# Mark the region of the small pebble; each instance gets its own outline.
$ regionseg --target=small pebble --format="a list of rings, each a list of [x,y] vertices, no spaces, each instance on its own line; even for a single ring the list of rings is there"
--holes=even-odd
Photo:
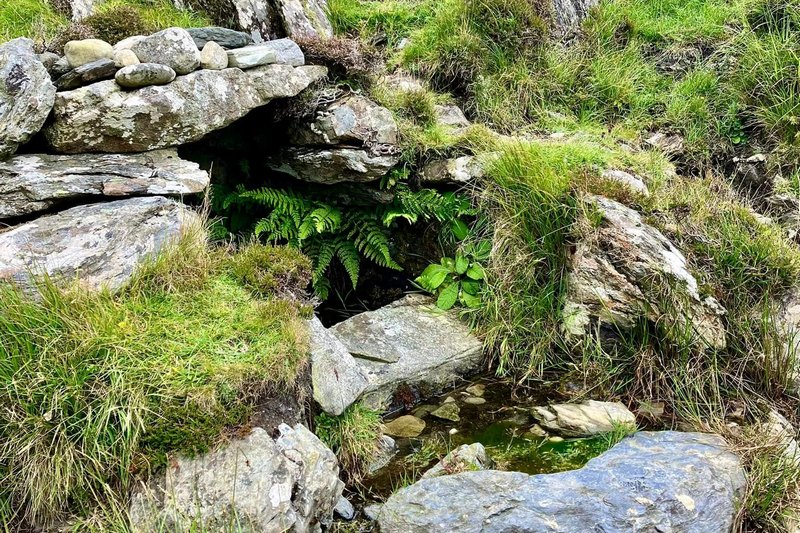
[[[455,428],[451,428],[448,433],[451,435],[454,435],[458,433],[458,430]]]
[[[464,402],[468,404],[475,405],[482,405],[486,403],[486,399],[479,397],[469,397],[464,399]]]
[[[558,436],[551,436],[548,440],[553,443],[559,443],[564,441],[564,439],[562,437]]]

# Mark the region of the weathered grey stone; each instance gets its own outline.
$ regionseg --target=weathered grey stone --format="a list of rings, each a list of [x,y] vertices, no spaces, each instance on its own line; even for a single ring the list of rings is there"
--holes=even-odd
[[[417,295],[411,295],[377,310],[360,314],[330,328],[355,356],[358,364],[367,375],[369,384],[361,400],[368,406],[377,409],[385,408],[391,404],[395,390],[403,384],[423,391],[428,395],[439,391],[457,377],[473,372],[479,367],[482,360],[482,343],[458,317],[456,313],[439,311],[430,299]],[[395,362],[384,362],[393,358]]]
[[[280,27],[280,18],[272,2],[263,0],[231,0],[237,16],[239,27],[250,35],[253,41],[258,43],[278,37],[278,33],[283,33]]]
[[[626,439],[579,470],[531,476],[519,472],[477,471],[424,479],[393,494],[379,512],[378,520],[381,533],[429,533],[433,532],[490,533],[510,532],[523,533],[602,531],[606,532],[655,531],[690,533],[723,533],[731,530],[746,483],[745,473],[737,456],[727,451],[723,438],[710,434],[666,432],[645,432]]]
[[[140,62],[138,58],[132,50],[128,49],[122,49],[114,52],[114,58],[113,56],[114,63],[117,68],[121,68],[133,65],[139,64]]]
[[[484,177],[484,165],[476,156],[462,156],[457,158],[439,160],[435,160],[428,163],[423,167],[419,175],[421,183],[446,183],[461,184],[468,183],[476,179]]]
[[[403,415],[389,422],[384,425],[384,434],[395,437],[405,438],[418,437],[426,427],[425,421],[411,415]]]
[[[334,513],[341,518],[348,521],[355,519],[355,509],[350,501],[342,495],[339,499],[334,509]]]
[[[20,144],[27,142],[31,137],[40,130],[53,106],[56,90],[45,67],[39,60],[33,50],[33,41],[23,38],[19,38],[0,44],[0,161],[14,153]]]
[[[296,43],[289,39],[278,39],[254,45],[227,51],[229,66],[246,69],[268,64],[288,64],[294,66],[299,66],[303,65],[305,61],[302,51]]]
[[[166,65],[154,63],[138,63],[123,68],[116,72],[115,81],[119,86],[127,89],[131,89],[168,84],[175,80],[176,76],[176,72],[170,67]]]
[[[173,69],[177,74],[182,75],[188,74],[198,68],[200,64],[200,52],[188,32],[181,28],[168,28],[141,39],[132,45],[131,49],[142,63],[156,63],[166,65]]]
[[[392,74],[385,75],[379,78],[377,83],[381,88],[394,93],[405,93],[422,91],[426,89],[424,82],[420,79],[406,72],[398,71]]]
[[[371,460],[367,469],[367,475],[372,474],[385,467],[389,464],[394,456],[398,453],[399,449],[394,439],[387,435],[382,435],[378,441],[377,448],[374,455]]]
[[[423,474],[421,479],[425,479],[469,471],[485,470],[491,466],[491,461],[488,457],[484,446],[480,443],[464,444],[449,453],[435,465]]]
[[[289,146],[283,149],[275,156],[269,158],[266,163],[273,169],[290,175],[297,179],[316,183],[331,184],[343,182],[368,182],[378,180],[389,172],[400,160],[399,150],[391,150],[386,153],[375,153],[370,150],[347,147],[315,148]]]
[[[291,97],[326,74],[326,68],[315,66],[293,67],[286,65],[270,65],[250,70],[226,69],[220,71],[202,70],[177,78],[169,85],[145,87],[135,91],[125,91],[114,81],[101,82],[72,91],[57,94],[52,123],[45,129],[47,139],[55,151],[67,153],[100,152],[136,152],[179,145],[199,139],[211,131],[224,127],[243,116],[253,109],[264,105],[276,98]]]
[[[440,125],[460,130],[469,126],[470,122],[465,116],[462,110],[457,105],[436,105],[435,108],[437,121]]]
[[[800,466],[800,448],[796,439],[797,432],[788,420],[775,410],[770,410],[764,421],[759,424],[760,431],[766,438],[765,444],[776,446],[780,454],[791,464],[795,466]]]
[[[656,132],[645,140],[646,144],[656,149],[661,150],[666,156],[675,156],[683,153],[684,147],[684,141],[682,137],[678,135],[668,135],[661,132]]]
[[[95,6],[102,3],[104,0],[67,0],[71,13],[72,20],[76,22],[80,21],[93,14]]]
[[[253,43],[252,37],[246,33],[222,27],[205,27],[201,28],[192,28],[186,29],[194,41],[197,48],[202,50],[208,42],[214,42],[221,47],[227,49],[239,48],[247,46]]]
[[[208,41],[201,50],[201,68],[212,70],[220,70],[228,67],[228,58],[224,49],[214,41]]]
[[[382,507],[382,504],[371,504],[366,506],[362,509],[365,518],[371,521],[374,521],[378,519],[378,516]]]
[[[114,197],[150,195],[181,195],[199,193],[209,185],[209,173],[200,169],[198,164],[180,159],[174,150],[161,150],[147,153],[126,155],[120,154],[100,155],[94,154],[67,156],[36,154],[17,155],[4,162],[0,162],[0,219],[20,216],[48,209],[63,202],[84,198],[101,196]]]
[[[93,62],[84,64],[66,73],[55,81],[56,88],[60,91],[73,90],[85,85],[108,79],[113,77],[117,71],[114,60],[108,59],[101,59]]]
[[[587,437],[599,434],[613,432],[618,427],[625,427],[631,430],[636,428],[636,417],[621,402],[602,402],[590,400],[579,404],[554,404],[547,406],[539,406],[532,409],[531,414],[538,420],[540,425],[546,429],[564,436],[575,437]]]
[[[275,0],[282,19],[285,32],[289,37],[299,39],[330,39],[333,35],[332,25],[327,17],[327,0]]]
[[[345,144],[368,145],[379,144],[398,145],[398,128],[391,111],[360,95],[351,95],[337,100],[320,111],[311,123],[302,123],[293,125],[290,130],[290,143],[298,145],[330,145]]]
[[[37,55],[37,56],[40,61],[49,73],[54,66],[62,57],[52,52],[46,51]]]
[[[319,531],[320,525],[329,523],[335,506],[342,494],[343,484],[338,478],[339,469],[334,454],[300,423],[292,428],[282,423],[279,427],[280,436],[273,440],[265,430],[256,427],[243,439],[234,441],[208,454],[195,458],[178,458],[170,462],[165,476],[157,486],[137,491],[132,499],[130,516],[135,530],[141,532],[182,531],[199,526],[205,531],[219,531],[234,518],[237,524],[247,525],[245,531],[269,533],[288,531],[304,532]]]
[[[69,63],[65,57],[61,57],[59,60],[54,63],[48,71],[50,74],[52,80],[58,79],[60,77],[72,70],[72,68]]]
[[[143,35],[135,35],[124,39],[113,45],[114,52],[118,52],[124,50],[131,50],[134,45],[139,42],[145,39],[147,37]]]
[[[591,9],[599,4],[599,0],[551,0],[552,28],[554,34],[561,37],[569,35],[573,33],[578,29],[580,24],[588,15]]]
[[[569,264],[568,287],[563,314],[563,328],[568,337],[580,339],[593,334],[597,326],[611,334],[632,328],[640,317],[674,328],[682,337],[689,334],[707,347],[721,350],[726,344],[724,327],[719,317],[725,312],[713,297],[700,297],[696,279],[689,271],[685,257],[661,232],[644,222],[640,214],[618,202],[600,196],[586,195],[582,200],[585,212],[600,220],[583,219],[579,225],[581,235]],[[665,302],[664,292],[670,296]]]
[[[85,40],[69,41],[64,46],[64,54],[70,66],[74,68],[103,59],[113,59],[113,47],[107,42],[97,39],[83,39]]]
[[[141,260],[156,253],[166,245],[174,241],[191,225],[197,223],[196,215],[174,201],[158,197],[134,198],[76,207],[26,223],[0,234],[0,279],[11,279],[26,287],[30,284],[30,275],[44,273],[59,281],[77,279],[90,288],[107,287],[112,290],[120,288],[131,276]]]
[[[433,417],[454,422],[458,422],[460,419],[459,414],[460,410],[454,399],[452,402],[446,402],[430,413]]]
[[[326,413],[337,416],[341,414],[360,396],[367,386],[367,379],[346,347],[339,341],[337,337],[323,326],[317,317],[309,321],[310,335],[312,388],[314,399]]]
[[[649,195],[649,191],[643,180],[639,177],[618,169],[607,169],[602,172],[602,177],[612,181],[618,182],[634,192],[647,196]]]

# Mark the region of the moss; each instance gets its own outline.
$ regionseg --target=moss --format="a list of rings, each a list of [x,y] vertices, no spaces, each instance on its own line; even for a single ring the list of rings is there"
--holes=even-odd
[[[237,280],[259,297],[264,297],[277,294],[286,297],[302,294],[308,287],[311,281],[311,261],[298,250],[287,246],[276,247],[257,243],[245,245],[231,260],[231,272]]]
[[[98,10],[95,14],[84,19],[83,24],[91,29],[95,37],[110,43],[116,43],[127,37],[150,33],[150,29],[138,11],[132,7],[123,5]]]

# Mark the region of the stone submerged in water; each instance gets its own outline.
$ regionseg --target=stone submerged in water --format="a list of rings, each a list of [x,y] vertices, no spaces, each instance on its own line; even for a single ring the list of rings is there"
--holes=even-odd
[[[165,531],[188,531],[198,527],[204,531],[223,531],[231,519],[248,526],[244,531],[261,532],[296,531],[319,531],[320,524],[329,524],[334,509],[342,494],[343,484],[338,478],[339,470],[335,455],[315,436],[299,423],[293,427],[281,423],[278,437],[274,439],[263,429],[256,427],[244,438],[230,443],[217,450],[196,458],[177,458],[170,462],[167,472],[152,486],[136,491],[132,499],[130,514],[135,531],[150,533]]]
[[[569,437],[587,437],[599,434],[612,432],[621,427],[630,430],[636,429],[636,417],[620,402],[602,402],[591,400],[579,404],[555,404],[545,407],[534,407],[531,412],[541,426],[550,431]]]
[[[42,128],[53,106],[56,90],[45,67],[34,52],[33,43],[30,39],[20,38],[0,44],[0,161],[14,153],[20,145],[26,142]]]
[[[491,467],[492,461],[488,456],[484,447],[481,443],[464,444],[449,453],[435,465],[423,474],[421,479],[425,479],[469,471],[484,470]]]
[[[20,283],[23,288],[30,289],[31,275],[45,273],[58,282],[78,280],[90,288],[107,287],[112,290],[119,289],[127,282],[142,260],[155,254],[178,238],[193,224],[197,224],[197,216],[182,205],[161,196],[142,198],[134,198],[76,207],[22,224],[0,234],[0,279],[9,279]]]
[[[70,71],[58,78],[55,82],[56,89],[60,91],[73,90],[85,85],[108,79],[113,78],[117,72],[117,68],[113,60],[104,58],[93,62],[84,64]]]
[[[424,430],[427,424],[424,421],[411,415],[403,415],[385,424],[384,429],[384,433],[390,436],[397,437],[403,437],[407,438],[419,436]]]
[[[456,422],[460,420],[459,414],[460,410],[457,404],[454,402],[446,402],[430,413],[431,416],[444,420]]]
[[[225,49],[241,48],[253,43],[252,38],[247,34],[243,32],[221,27],[203,27],[201,28],[190,28],[186,30],[192,38],[197,48],[202,50],[208,42],[213,42]]]
[[[83,40],[76,40],[67,42],[64,46],[64,54],[70,66],[74,68],[103,59],[112,59],[114,50],[110,44],[104,41],[97,39],[85,39]]]
[[[434,532],[487,533],[515,532],[520,533],[604,531],[609,532],[636,531],[672,531],[684,533],[723,533],[731,530],[746,483],[745,474],[738,457],[725,449],[725,441],[716,435],[672,432],[643,432],[624,440],[606,453],[589,461],[582,469],[566,472],[531,476],[517,472],[484,471],[459,473],[422,480],[393,494],[380,510],[378,520],[381,533],[430,533]]]
[[[156,63],[168,66],[179,75],[185,75],[197,69],[200,64],[200,52],[189,33],[181,28],[167,28],[144,38],[134,43],[130,48],[142,63]]]

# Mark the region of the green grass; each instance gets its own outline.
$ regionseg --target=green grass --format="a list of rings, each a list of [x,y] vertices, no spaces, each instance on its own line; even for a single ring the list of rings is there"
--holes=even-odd
[[[379,413],[371,410],[359,404],[354,404],[338,417],[331,416],[323,413],[317,416],[315,432],[322,442],[328,446],[336,453],[342,472],[350,482],[358,482],[365,473],[377,449],[377,444],[381,434],[381,417]]]
[[[0,287],[0,497],[17,514],[16,518],[46,525],[70,512],[85,514],[97,505],[117,501],[133,475],[143,475],[162,464],[169,452],[199,453],[214,445],[226,427],[246,422],[252,403],[269,390],[292,390],[307,358],[306,340],[297,305],[276,298],[258,299],[229,272],[229,255],[225,249],[211,248],[199,235],[191,234],[157,260],[143,267],[119,296],[72,287],[61,290],[48,280],[41,281],[39,298],[33,299],[6,285]]]
[[[27,37],[42,40],[51,36],[60,28],[68,24],[67,18],[55,12],[46,0],[6,0],[0,6],[0,43],[19,37]]]
[[[133,8],[139,15],[152,32],[171,27],[180,27],[184,28],[210,26],[212,22],[207,15],[199,11],[177,9],[170,0],[108,0],[98,6],[96,12],[103,13],[125,6]]]
[[[328,4],[329,18],[337,34],[354,36],[366,40],[385,40],[388,46],[394,46],[433,16],[437,3],[431,0],[401,0],[397,1],[363,0],[330,0]]]

